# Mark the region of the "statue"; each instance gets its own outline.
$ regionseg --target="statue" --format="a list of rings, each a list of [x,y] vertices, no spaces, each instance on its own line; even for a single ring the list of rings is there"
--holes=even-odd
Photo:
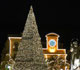
[[[78,70],[79,69],[80,70],[79,66],[80,68],[80,47],[78,43],[78,39],[73,39],[71,43],[71,49],[70,47],[71,57],[71,70]]]

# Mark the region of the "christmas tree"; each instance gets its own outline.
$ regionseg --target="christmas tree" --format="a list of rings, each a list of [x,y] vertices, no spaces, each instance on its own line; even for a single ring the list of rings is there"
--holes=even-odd
[[[33,11],[32,6],[31,6],[28,16],[24,29],[22,36],[22,40],[19,45],[17,53],[15,60],[15,64],[14,65],[13,70],[47,70],[47,68],[45,62],[43,53],[42,48],[41,39],[38,32],[38,26],[37,28],[35,17]]]

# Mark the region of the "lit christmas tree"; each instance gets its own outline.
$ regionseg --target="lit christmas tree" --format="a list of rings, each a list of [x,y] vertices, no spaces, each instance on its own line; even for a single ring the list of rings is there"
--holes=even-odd
[[[38,30],[36,23],[35,18],[32,7],[31,7],[28,15],[27,22],[26,22],[22,36],[22,40],[19,45],[17,54],[15,59],[15,63],[13,69],[14,70],[47,70],[47,68],[45,62],[43,53],[42,48],[41,39],[39,35]]]

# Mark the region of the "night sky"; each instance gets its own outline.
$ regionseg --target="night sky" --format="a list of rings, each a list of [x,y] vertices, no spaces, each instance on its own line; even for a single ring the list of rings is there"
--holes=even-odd
[[[49,0],[32,0],[14,1],[2,0],[0,3],[0,54],[1,52],[4,47],[4,45],[6,41],[8,38],[8,34],[19,34],[23,32],[24,27],[27,17],[29,11],[30,5],[33,5],[34,12],[35,14],[36,20],[38,27],[40,35],[42,39],[42,41],[45,41],[46,37],[45,39],[45,35],[51,32],[54,32],[60,35],[59,42],[63,43],[64,44],[64,48],[69,49],[69,47],[71,39],[76,37],[80,39],[80,30],[79,32],[80,26],[80,8],[63,8],[65,7],[60,8],[56,8],[55,2],[49,2]]]

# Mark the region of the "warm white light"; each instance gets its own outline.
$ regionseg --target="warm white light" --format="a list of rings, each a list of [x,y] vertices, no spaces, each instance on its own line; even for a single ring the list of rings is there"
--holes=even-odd
[[[46,54],[46,58],[47,60],[47,56]]]
[[[71,48],[70,52],[73,52],[73,48]]]
[[[50,52],[55,52],[55,49],[49,49]]]

